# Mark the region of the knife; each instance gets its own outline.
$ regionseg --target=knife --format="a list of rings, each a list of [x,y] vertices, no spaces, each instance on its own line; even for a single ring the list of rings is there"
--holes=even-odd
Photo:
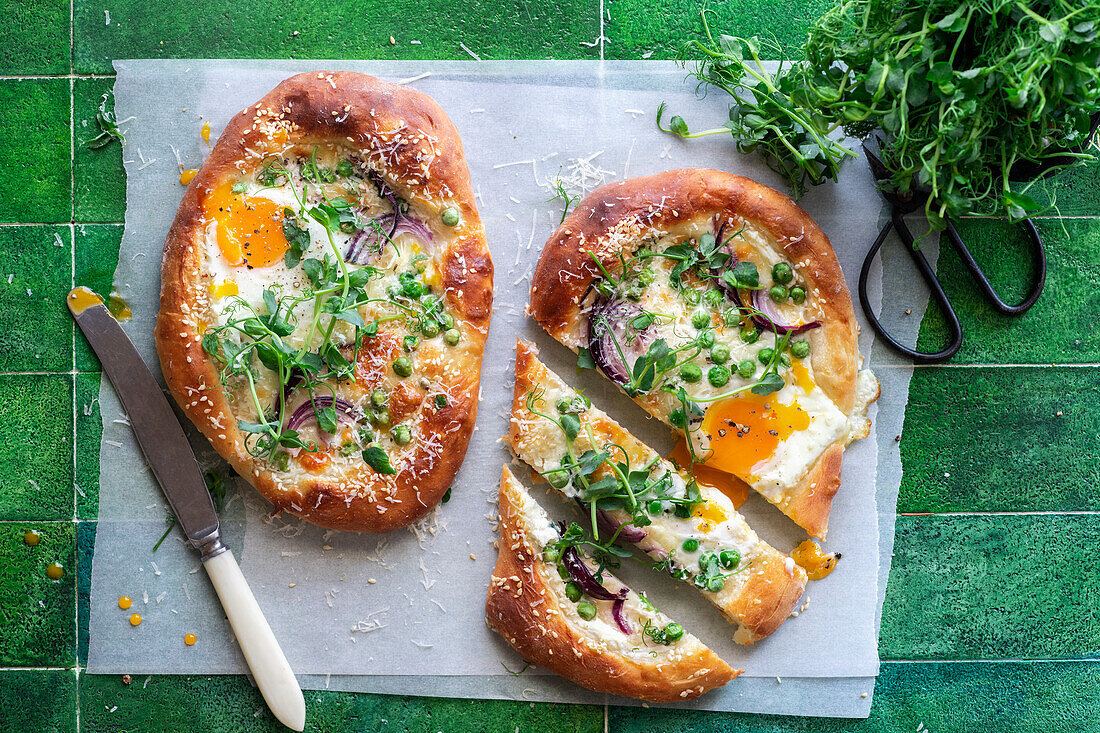
[[[277,641],[229,548],[222,542],[217,514],[196,458],[168,400],[134,346],[98,295],[81,286],[70,291],[66,300],[70,312],[94,350],[130,418],[134,434],[153,473],[191,545],[200,552],[201,558],[264,700],[277,719],[292,730],[302,731],[305,723],[304,695]]]

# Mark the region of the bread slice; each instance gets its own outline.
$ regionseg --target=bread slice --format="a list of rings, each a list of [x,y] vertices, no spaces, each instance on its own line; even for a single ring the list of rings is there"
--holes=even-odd
[[[602,586],[612,594],[623,597],[621,617],[631,633],[623,632],[613,614],[614,602],[583,596],[576,604],[566,596],[566,581],[559,573],[557,564],[544,560],[544,551],[560,539],[559,530],[507,467],[503,468],[499,494],[500,538],[498,559],[489,587],[486,604],[487,623],[527,660],[546,668],[590,690],[657,702],[692,699],[740,675],[698,640],[605,570],[602,575]],[[585,619],[578,610],[582,602],[598,609],[593,617]],[[596,567],[589,558],[580,558],[591,571]],[[677,639],[667,638],[670,624]]]
[[[577,499],[591,512],[576,476],[562,470],[563,455],[581,456],[588,450],[612,453],[611,463],[623,462],[624,451],[632,472],[648,466],[648,481],[663,487],[661,494],[673,498],[660,501],[653,511],[641,509],[651,524],[635,528],[631,524],[635,515],[623,509],[608,509],[602,517],[605,527],[626,525],[618,537],[630,541],[656,561],[665,563],[673,575],[693,584],[735,625],[734,642],[748,645],[773,633],[787,618],[803,592],[807,578],[805,572],[790,558],[760,539],[721,491],[697,484],[595,407],[540,362],[529,344],[517,343],[516,381],[508,442],[513,451],[539,475],[552,481],[563,495]],[[580,426],[572,442],[556,420],[564,414],[575,415]],[[605,462],[589,477],[592,481],[611,474],[610,462]],[[716,568],[713,561],[725,551],[728,562]],[[651,493],[639,502],[647,506],[657,493]],[[689,516],[676,516],[676,506],[683,507]],[[687,502],[697,488],[697,501]],[[634,541],[630,535],[643,535]]]
[[[828,237],[804,210],[783,194],[746,178],[714,169],[682,169],[612,183],[596,189],[577,206],[546,243],[532,279],[530,313],[549,334],[575,352],[588,348],[600,370],[650,413],[692,441],[694,457],[745,482],[812,535],[825,538],[832,501],[840,485],[841,458],[846,445],[869,434],[868,405],[879,396],[879,384],[870,371],[860,369],[857,322],[844,277]],[[676,353],[670,368],[634,384],[634,367],[657,340]],[[763,396],[748,391],[768,373],[771,392]]]

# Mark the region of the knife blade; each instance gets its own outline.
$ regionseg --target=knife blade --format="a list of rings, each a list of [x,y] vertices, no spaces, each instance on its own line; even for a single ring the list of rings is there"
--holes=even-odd
[[[66,298],[67,307],[99,359],[129,417],[136,440],[190,544],[197,549],[259,689],[272,712],[285,726],[301,732],[305,722],[304,698],[295,676],[229,548],[222,542],[218,518],[200,468],[182,428],[160,386],[117,321],[96,294],[84,287],[74,288]]]

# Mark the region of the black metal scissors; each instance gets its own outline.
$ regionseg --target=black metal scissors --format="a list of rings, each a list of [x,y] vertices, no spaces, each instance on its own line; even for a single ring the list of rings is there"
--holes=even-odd
[[[947,360],[959,350],[963,340],[962,328],[957,315],[931,266],[919,248],[903,217],[924,205],[927,195],[917,191],[906,194],[883,192],[883,196],[891,206],[890,218],[883,226],[865,258],[859,277],[859,292],[862,308],[875,332],[894,350],[921,363],[937,363]],[[933,353],[921,352],[903,345],[887,332],[877,316],[873,313],[867,293],[867,282],[872,263],[892,229],[896,231],[944,316],[950,337],[950,343],[943,349]],[[1029,294],[1018,304],[1010,305],[1000,297],[973,256],[950,220],[940,238],[941,243],[945,238],[951,244],[976,282],[980,290],[996,311],[1006,315],[1017,316],[1027,311],[1037,301],[1044,287],[1047,269],[1045,248],[1038,231],[1030,219],[1024,219],[1022,225],[1030,242],[1035,268],[1035,277]],[[881,160],[864,145],[863,148],[875,177],[878,182],[890,176]],[[1041,170],[1031,177],[1041,174]]]

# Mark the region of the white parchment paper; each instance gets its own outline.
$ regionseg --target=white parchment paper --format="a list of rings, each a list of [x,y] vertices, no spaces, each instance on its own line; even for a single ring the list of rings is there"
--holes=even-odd
[[[116,110],[126,132],[127,214],[115,285],[135,312],[125,329],[156,372],[152,333],[158,298],[160,249],[181,196],[178,167],[196,168],[208,150],[198,132],[209,121],[214,140],[230,117],[294,72],[347,68],[409,83],[430,94],[444,107],[461,132],[496,268],[495,307],[483,369],[478,426],[449,502],[411,529],[382,537],[327,531],[289,517],[269,517],[270,506],[242,481],[232,487],[221,518],[227,539],[296,672],[307,687],[413,694],[592,702],[605,699],[537,669],[513,676],[524,664],[483,622],[484,593],[495,559],[492,525],[500,466],[511,457],[498,440],[507,429],[516,336],[538,342],[543,359],[563,376],[574,379],[573,356],[522,315],[533,265],[562,212],[548,185],[558,175],[582,186],[691,165],[722,168],[783,188],[781,183],[756,157],[738,155],[725,136],[684,142],[656,131],[653,112],[662,100],[697,126],[721,122],[726,108],[717,95],[700,103],[680,67],[656,62],[538,62],[184,61],[116,61]],[[748,649],[732,643],[730,627],[702,598],[636,563],[619,573],[746,675],[686,706],[704,709],[854,717],[867,716],[877,668],[878,621],[889,563],[900,462],[894,437],[900,433],[911,368],[874,348],[872,331],[864,327],[860,347],[878,369],[885,397],[872,411],[872,434],[845,453],[843,486],[834,503],[828,547],[845,555],[834,574],[808,587],[803,608],[772,637]],[[107,380],[100,393],[102,424],[99,524],[92,571],[89,673],[240,673],[246,668],[196,556],[175,531],[155,555],[150,549],[165,528],[166,502],[145,466]],[[853,293],[863,255],[878,230],[884,207],[864,163],[849,164],[839,185],[817,187],[800,202],[831,237]],[[662,451],[672,446],[668,431],[593,373],[575,375],[594,402]],[[772,507],[754,496],[742,510],[755,530],[777,547],[788,552],[806,535]],[[912,314],[897,323],[914,334],[925,302],[922,291],[887,265],[888,283],[877,266],[871,275],[876,298],[889,291],[892,319],[903,297]],[[132,628],[115,603],[120,595],[131,595],[146,621]],[[219,460],[200,435],[191,441],[203,465],[218,467]],[[572,509],[540,491],[541,502],[554,514],[569,517]],[[193,648],[182,645],[186,632],[199,636]],[[906,257],[895,250],[883,254],[887,262]]]

